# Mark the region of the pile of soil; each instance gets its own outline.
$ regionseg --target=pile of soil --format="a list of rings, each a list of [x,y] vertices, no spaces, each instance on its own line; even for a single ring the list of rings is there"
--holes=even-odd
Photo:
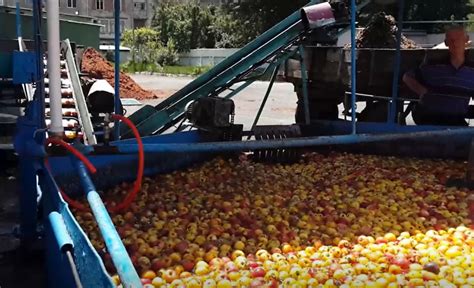
[[[92,48],[87,48],[84,52],[81,65],[81,72],[89,74],[90,77],[97,79],[105,79],[113,86],[115,85],[114,76],[114,68],[99,52]],[[153,92],[145,90],[126,74],[121,72],[120,75],[120,98],[134,98],[138,100],[154,99],[158,98]]]
[[[383,12],[379,12],[372,17],[366,28],[361,31],[357,36],[357,48],[397,48],[397,34],[398,30],[395,19],[392,15],[387,15]],[[402,35],[401,40],[401,49],[414,49],[419,48],[414,41],[411,40]]]

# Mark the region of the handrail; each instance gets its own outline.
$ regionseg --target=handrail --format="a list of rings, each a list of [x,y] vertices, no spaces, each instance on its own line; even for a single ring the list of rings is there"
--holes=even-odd
[[[75,104],[78,111],[78,118],[85,136],[84,140],[85,144],[93,145],[97,144],[97,141],[94,132],[93,126],[90,115],[83,92],[78,74],[78,70],[75,62],[74,57],[70,43],[69,39],[67,39],[63,42],[66,46],[65,53],[64,51],[66,62],[66,68],[69,78],[71,82],[73,93],[72,93]]]

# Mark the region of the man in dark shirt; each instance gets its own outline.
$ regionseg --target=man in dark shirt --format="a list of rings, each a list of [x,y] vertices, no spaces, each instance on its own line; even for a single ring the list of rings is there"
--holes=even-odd
[[[469,43],[469,37],[463,27],[452,27],[446,31],[445,43],[449,50],[449,57],[444,61],[437,63],[428,63],[421,66],[415,70],[405,74],[403,78],[404,83],[414,92],[420,97],[420,102],[414,108],[412,113],[414,121],[418,125],[435,125],[458,126],[467,126],[468,124],[465,120],[469,106],[470,97],[474,96],[474,63],[468,62],[466,48]]]

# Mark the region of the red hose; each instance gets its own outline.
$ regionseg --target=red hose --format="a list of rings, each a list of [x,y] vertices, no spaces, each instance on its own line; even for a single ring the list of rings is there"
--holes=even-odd
[[[109,212],[118,212],[128,208],[135,199],[141,188],[144,171],[144,150],[143,143],[137,128],[135,126],[129,119],[121,115],[117,115],[113,114],[112,118],[123,122],[131,129],[137,141],[139,150],[138,159],[138,166],[137,177],[131,190],[122,202],[109,208]],[[62,140],[51,138],[47,138],[45,145],[54,144],[61,146],[71,153],[84,163],[84,164],[92,174],[96,173],[96,169],[88,159],[76,149]],[[88,210],[88,208],[67,196],[61,189],[60,192],[65,201],[73,207],[79,210]],[[49,169],[49,166],[46,159],[45,164]]]
[[[45,146],[49,145],[50,144],[54,144],[60,146],[64,148],[78,158],[86,166],[90,173],[95,174],[97,171],[95,167],[85,156],[72,146],[65,142],[65,141],[55,138],[47,138],[45,142]]]
[[[87,168],[89,172],[93,174],[97,172],[96,168],[94,166],[85,156],[72,146],[62,140],[55,138],[48,138],[45,142],[45,146],[52,144],[60,146],[65,149],[79,159]],[[86,211],[89,209],[81,203],[72,199],[65,193],[60,189],[60,193],[63,198],[68,204],[77,209],[82,211]],[[48,159],[46,157],[45,161],[45,165],[49,171],[50,169]]]
[[[136,197],[141,188],[143,175],[144,171],[144,150],[143,143],[138,130],[132,122],[127,118],[121,115],[114,114],[112,117],[115,120],[119,120],[125,123],[132,131],[136,139],[138,146],[139,150],[138,157],[138,166],[137,177],[132,189],[125,198],[124,200],[115,206],[111,207],[110,210],[112,212],[118,212],[125,209],[129,207]]]

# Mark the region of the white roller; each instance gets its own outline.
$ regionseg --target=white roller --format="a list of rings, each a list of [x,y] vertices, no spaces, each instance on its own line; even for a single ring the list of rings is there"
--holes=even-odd
[[[62,116],[61,85],[61,73],[60,50],[60,36],[59,5],[59,1],[49,0],[47,1],[47,17],[48,51],[48,65],[49,91],[51,114],[51,123],[50,132],[51,134],[62,135],[64,131],[62,124]]]

